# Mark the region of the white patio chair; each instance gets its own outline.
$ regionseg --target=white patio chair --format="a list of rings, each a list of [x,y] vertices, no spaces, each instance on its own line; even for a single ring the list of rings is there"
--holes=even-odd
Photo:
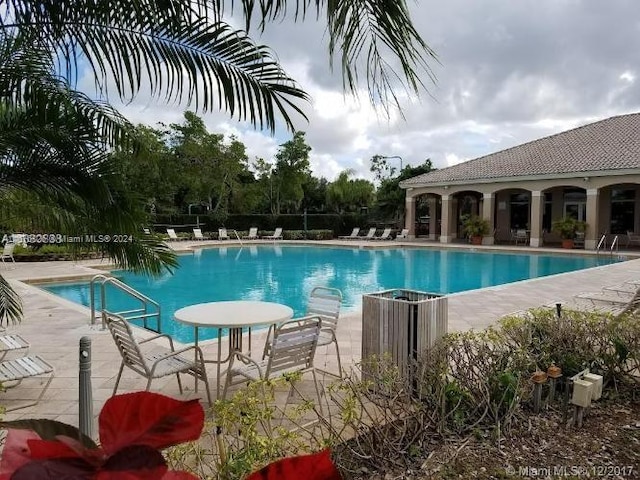
[[[242,237],[243,239],[247,239],[251,240],[258,239],[258,228],[256,227],[251,227],[249,231],[248,235]]]
[[[369,239],[371,240],[390,240],[391,238],[391,228],[385,228],[380,236],[376,237],[374,236]]]
[[[227,229],[225,228],[219,228],[218,239],[219,240],[229,240],[230,237],[228,236]]]
[[[409,229],[402,229],[400,233],[396,235],[395,239],[408,239]]]
[[[320,316],[309,316],[287,321],[281,324],[275,329],[268,353],[267,358],[260,361],[256,361],[249,357],[237,351],[232,355],[226,377],[222,398],[225,399],[229,387],[249,381],[266,380],[273,378],[277,375],[296,372],[304,373],[308,372],[312,373],[320,410],[322,411],[320,391],[313,362],[320,333],[321,321]]]
[[[48,388],[54,376],[54,371],[53,367],[39,356],[34,355],[32,356],[26,356],[0,362],[0,381],[4,388],[13,388],[18,386],[24,380],[28,378],[38,378],[47,375],[48,379],[35,401],[22,405],[6,408],[5,412],[12,411],[33,406],[40,402]]]
[[[640,245],[640,234],[637,234],[631,231],[627,231],[627,240],[626,245],[627,247],[635,245]]]
[[[148,391],[153,379],[176,374],[180,393],[184,393],[179,373],[187,374],[204,381],[208,402],[212,404],[209,384],[206,372],[202,350],[197,346],[191,346],[177,350],[175,350],[172,339],[169,335],[161,334],[139,341],[134,336],[130,325],[122,316],[108,312],[103,312],[104,320],[111,333],[122,358],[122,362],[117,376],[112,395],[115,395],[125,366],[147,379],[146,391]],[[161,338],[168,340],[169,348],[159,347],[156,342],[150,342]],[[144,349],[140,348],[144,343]]]
[[[197,240],[203,240],[205,239],[200,228],[195,228],[193,229],[194,239]]]
[[[4,264],[6,260],[11,260],[11,262],[15,263],[15,260],[13,254],[16,245],[15,243],[7,242],[4,246],[2,253],[0,256],[0,259]]]
[[[515,244],[518,245],[521,241],[524,245],[528,244],[529,240],[529,235],[526,229],[518,229],[516,230],[515,231]]]
[[[277,227],[272,235],[263,236],[263,239],[276,240],[282,240],[283,238],[282,234],[283,230],[282,228],[278,227]]]
[[[179,239],[174,229],[170,228],[168,228],[166,229],[170,240],[174,241],[178,241]]]
[[[338,374],[317,368],[318,371],[342,378],[342,368],[339,348],[336,333],[340,310],[343,297],[339,289],[319,286],[321,287],[314,287],[310,293],[306,311],[306,316],[318,316],[321,320],[321,329],[318,341],[318,346],[326,346],[334,343],[336,352],[338,365]],[[271,344],[271,335],[274,328],[270,328],[267,337],[263,354],[263,359],[268,355]]]
[[[345,240],[353,239],[357,239],[359,234],[360,228],[358,227],[354,227],[350,235],[344,236],[338,236],[339,239],[347,239]]]

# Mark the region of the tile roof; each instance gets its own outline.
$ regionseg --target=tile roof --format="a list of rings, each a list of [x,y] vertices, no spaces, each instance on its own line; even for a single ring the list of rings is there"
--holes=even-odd
[[[449,167],[424,174],[403,181],[400,185],[406,187],[453,182],[465,183],[482,179],[507,179],[511,180],[515,177],[524,177],[599,171],[606,170],[640,169],[640,113],[635,113],[613,117],[533,141]]]

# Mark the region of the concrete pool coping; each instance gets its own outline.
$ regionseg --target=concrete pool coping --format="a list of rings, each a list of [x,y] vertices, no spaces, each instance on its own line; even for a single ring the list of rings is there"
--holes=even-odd
[[[92,366],[94,413],[98,414],[104,402],[111,394],[120,361],[120,357],[110,335],[98,326],[89,325],[88,309],[43,290],[31,284],[34,280],[53,281],[87,279],[108,269],[109,263],[85,260],[76,262],[69,261],[22,263],[2,269],[2,274],[9,279],[23,299],[25,318],[19,325],[8,327],[9,332],[22,334],[31,344],[31,352],[40,355],[54,365],[56,375],[46,396],[39,405],[4,415],[7,420],[39,416],[78,425],[78,341],[83,335],[92,338]],[[570,298],[577,293],[598,290],[605,285],[640,279],[640,258],[618,263],[449,295],[449,330],[456,331],[484,328],[494,323],[502,316],[511,312]],[[343,365],[347,366],[359,361],[361,344],[361,312],[357,311],[342,316],[337,330]],[[37,381],[27,379],[21,386],[3,393],[1,403],[11,406],[14,402],[37,397]],[[316,366],[330,370],[337,368],[333,346],[318,348]],[[125,372],[119,392],[145,389],[145,380],[131,372]],[[152,389],[170,395],[178,395],[175,379],[169,378],[153,382]],[[517,248],[520,253],[568,253],[558,249],[531,249]],[[193,382],[186,380],[185,385],[191,388],[183,398],[201,397],[202,390],[196,395],[192,388]],[[405,242],[376,242],[375,247],[402,246]],[[344,245],[354,247],[357,242],[322,242],[323,245]],[[212,354],[216,341],[204,347],[206,356]],[[476,249],[501,250],[500,246],[494,247],[475,247]],[[188,243],[202,245],[202,242],[175,242],[187,247]],[[216,241],[212,246],[228,245],[233,243]],[[259,333],[255,338],[256,346],[263,340]],[[207,372],[212,379],[216,369],[210,368]],[[469,249],[468,244],[453,248]],[[413,247],[420,245],[415,242],[408,242]],[[257,244],[274,242],[251,242]],[[308,245],[318,242],[303,242]]]

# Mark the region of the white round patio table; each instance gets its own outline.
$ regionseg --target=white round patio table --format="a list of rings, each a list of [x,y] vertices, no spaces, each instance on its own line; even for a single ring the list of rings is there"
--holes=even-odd
[[[242,344],[243,332],[246,328],[248,332],[249,353],[251,349],[251,327],[275,325],[292,318],[294,312],[289,306],[271,302],[239,300],[241,301],[225,301],[196,304],[179,309],[174,314],[174,318],[179,322],[194,327],[194,336],[195,344],[198,345],[199,337],[199,328],[217,328],[217,359],[208,361],[217,364],[216,395],[219,399],[220,388],[221,364],[228,362],[235,351],[242,351]],[[222,331],[228,329],[229,352],[226,358],[222,359]]]

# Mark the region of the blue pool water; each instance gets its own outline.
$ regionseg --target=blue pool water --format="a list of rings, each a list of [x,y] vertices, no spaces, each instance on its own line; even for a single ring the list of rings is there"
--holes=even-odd
[[[589,256],[565,255],[537,255],[464,251],[448,249],[371,249],[263,245],[242,248],[235,247],[205,249],[195,254],[179,256],[180,268],[173,273],[166,273],[157,279],[125,272],[117,272],[118,278],[161,304],[163,318],[162,331],[184,342],[193,341],[192,328],[184,326],[172,320],[175,310],[196,303],[227,300],[259,300],[279,302],[291,306],[297,315],[303,315],[310,290],[317,285],[339,288],[344,294],[343,312],[359,308],[362,294],[388,289],[405,288],[445,294],[498,285],[526,279],[587,268],[611,262],[606,259]],[[88,283],[45,286],[46,290],[86,306],[90,304]],[[117,291],[108,292],[108,308],[113,312],[139,307]],[[203,329],[202,334],[212,337],[214,333]]]

